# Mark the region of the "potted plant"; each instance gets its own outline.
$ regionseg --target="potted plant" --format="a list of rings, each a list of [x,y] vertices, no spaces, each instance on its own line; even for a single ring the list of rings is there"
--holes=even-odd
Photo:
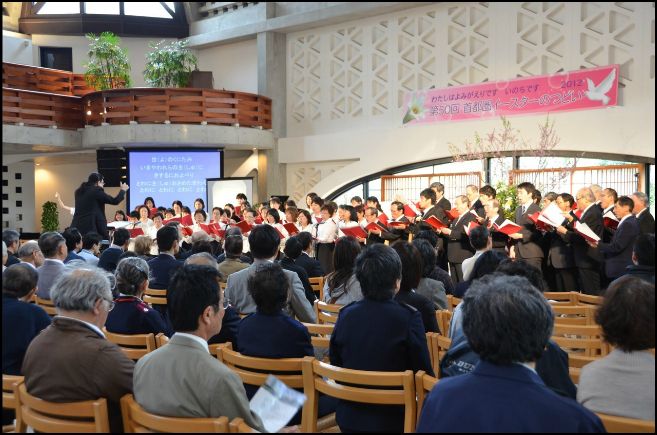
[[[59,227],[58,212],[57,203],[49,201],[43,204],[42,213],[41,223],[42,227],[42,232],[58,231]]]
[[[84,65],[85,69],[85,79],[88,85],[93,87],[98,90],[103,90],[127,87],[131,86],[130,73],[131,68],[126,49],[120,47],[120,38],[111,32],[103,32],[98,36],[92,33],[85,35],[90,42],[88,54],[90,60]]]
[[[188,41],[182,40],[166,44],[164,40],[154,44],[150,44],[152,51],[146,55],[147,59],[146,68],[144,71],[145,80],[148,85],[154,87],[187,87],[193,70],[198,69],[197,58],[188,47],[187,49]]]

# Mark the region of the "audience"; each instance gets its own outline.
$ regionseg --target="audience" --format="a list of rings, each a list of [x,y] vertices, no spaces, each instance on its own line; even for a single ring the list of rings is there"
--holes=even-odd
[[[243,248],[243,240],[241,232],[237,227],[237,231],[229,234],[227,231],[224,243],[225,260],[219,263],[219,269],[222,275],[222,282],[226,282],[228,276],[235,272],[242,270],[248,267],[250,265],[240,260]]]
[[[425,240],[429,242],[436,254],[436,264],[434,270],[427,276],[430,278],[442,282],[445,288],[445,292],[448,294],[453,294],[454,290],[454,283],[451,277],[447,271],[439,266],[439,262],[440,262],[438,246],[440,240],[442,240],[436,232],[431,230],[424,230],[419,232],[412,242],[415,242],[421,240]]]
[[[417,239],[413,241],[413,246],[415,246],[420,254],[422,259],[422,269],[420,282],[415,290],[417,294],[421,295],[432,301],[437,309],[447,309],[447,300],[445,286],[442,281],[431,278],[432,272],[438,268],[436,265],[436,252],[428,240],[422,239]]]
[[[311,256],[314,250],[312,242],[313,240],[311,232],[301,231],[297,236],[302,246],[302,254],[294,262],[305,269],[309,278],[316,277],[320,277],[324,275],[320,262]]]
[[[474,281],[488,274],[495,272],[500,263],[508,258],[506,254],[500,251],[494,250],[489,250],[484,252],[475,262],[470,273],[468,280],[458,283],[454,291],[454,297],[462,298]],[[522,265],[526,263],[522,260],[517,260],[522,262]]]
[[[296,265],[295,260],[301,255],[302,251],[301,243],[298,240],[296,236],[292,236],[285,241],[284,253],[285,255],[279,260],[279,264],[285,269],[296,273],[301,281],[304,288],[305,295],[311,305],[317,299],[310,283],[307,273],[303,267]]]
[[[82,248],[82,236],[78,230],[74,227],[70,227],[65,230],[62,234],[66,241],[67,251],[68,249],[68,254],[64,262],[65,264],[71,261],[75,260],[79,260],[84,261],[84,258],[77,254]]]
[[[482,359],[471,373],[439,380],[426,399],[416,432],[552,432],[606,432],[598,417],[571,399],[561,397],[546,387],[534,369],[534,363],[541,355],[552,333],[553,323],[552,309],[541,293],[526,278],[504,276],[496,274],[482,278],[474,283],[463,300],[463,329],[473,349]]]
[[[37,296],[44,299],[50,299],[50,289],[62,273],[65,267],[63,262],[66,258],[68,253],[65,240],[63,236],[57,232],[48,232],[41,234],[38,244],[45,258],[42,266],[38,268],[39,277],[37,287]]]
[[[82,243],[82,249],[79,254],[86,262],[97,267],[100,253],[100,245],[102,238],[99,233],[93,232],[89,232],[83,236]]]
[[[29,302],[37,287],[38,275],[36,270],[28,263],[22,264],[18,263],[11,266],[2,273],[2,290],[3,294],[2,313],[3,332],[2,351],[3,355],[2,374],[20,375],[24,356],[31,341],[44,329],[51,323],[51,319],[42,308]]]
[[[170,314],[175,333],[168,344],[141,358],[136,365],[134,380],[135,399],[147,412],[172,417],[214,418],[225,416],[230,420],[240,417],[251,427],[259,431],[265,431],[260,418],[249,409],[249,404],[241,378],[210,354],[207,340],[221,331],[224,312],[224,299],[219,284],[220,273],[217,269],[209,266],[185,265],[177,270],[169,285],[168,300]]]
[[[269,225],[258,225],[251,230],[249,236],[249,243],[255,260],[248,268],[234,273],[228,277],[226,291],[226,295],[235,308],[241,313],[254,313],[257,307],[248,291],[248,278],[255,272],[257,265],[276,259],[280,243],[280,237],[276,229]],[[313,308],[305,297],[304,288],[296,273],[287,270],[284,271],[290,282],[290,292],[286,309],[289,314],[296,316],[301,322],[315,323],[316,319]]]
[[[654,234],[640,234],[637,238],[633,246],[632,259],[632,265],[626,267],[625,275],[634,276],[640,278],[649,283],[655,285],[655,238]]]
[[[397,252],[402,264],[402,277],[399,290],[393,299],[398,303],[408,305],[416,309],[421,315],[425,332],[439,332],[435,313],[436,309],[435,305],[427,298],[415,292],[421,277],[423,264],[422,259],[417,249],[410,242],[398,241],[391,246]]]
[[[111,292],[110,275],[102,269],[79,262],[65,268],[49,293],[58,312],[51,325],[34,339],[27,350],[22,368],[28,393],[41,399],[53,402],[73,402],[107,398],[110,428],[114,432],[123,430],[119,402],[122,396],[132,392],[134,364],[117,345],[107,341],[101,330],[109,313],[114,305]]]
[[[116,290],[120,293],[114,300],[115,306],[108,316],[105,326],[108,331],[121,334],[145,334],[152,333],[156,335],[162,333],[169,337],[174,333],[160,313],[141,300],[148,286],[149,268],[147,263],[143,258],[134,257],[123,259],[118,264],[115,272]]]
[[[492,249],[492,239],[486,226],[481,225],[472,229],[469,236],[470,243],[475,252],[473,256],[464,260],[462,264],[463,280],[466,281],[470,279],[470,275],[476,261],[483,253]]]
[[[134,240],[134,245],[133,249],[136,254],[141,258],[146,261],[150,260],[155,257],[150,254],[153,243],[153,239],[149,236],[145,235],[138,235]]]
[[[6,268],[6,264],[8,260],[8,254],[7,247],[4,241],[3,240],[2,245],[3,249],[2,256],[3,254],[2,261],[3,273]]]
[[[151,274],[150,278],[149,287],[155,289],[167,289],[170,278],[183,263],[174,257],[180,251],[179,242],[179,233],[177,228],[173,226],[163,226],[157,233],[157,242],[159,249],[159,255],[148,262]]]
[[[398,291],[402,277],[402,265],[398,255],[393,249],[383,244],[377,244],[362,251],[356,261],[355,273],[360,284],[364,299],[346,306],[341,310],[330,341],[330,364],[350,369],[384,371],[423,370],[433,375],[421,314],[409,306],[399,304],[392,299]],[[342,432],[403,432],[404,408],[399,406],[379,406],[340,401],[336,411],[336,420]]]
[[[38,242],[34,240],[29,240],[31,241],[26,242],[19,248],[18,253],[18,257],[20,258],[20,262],[31,265],[36,269],[43,265],[45,259],[43,253],[39,247]]]
[[[655,420],[655,357],[650,350],[655,348],[655,286],[638,278],[626,276],[618,279],[606,290],[602,304],[595,314],[595,320],[602,328],[604,340],[614,348],[606,357],[590,363],[582,368],[577,396],[577,400],[591,411],[642,420]]]
[[[130,232],[124,228],[120,228],[115,230],[112,237],[112,243],[109,248],[105,249],[102,253],[99,259],[98,266],[99,267],[113,274],[123,252],[128,250],[128,246],[130,241]]]
[[[333,255],[334,271],[327,276],[324,282],[324,302],[331,304],[347,305],[353,302],[362,300],[363,296],[359,281],[357,280],[354,272],[356,259],[361,250],[361,244],[353,237],[342,237],[337,240]]]
[[[16,231],[11,229],[7,229],[2,232],[3,241],[6,245],[6,248],[8,256],[8,260],[6,262],[6,267],[19,263],[19,259],[16,254],[18,252],[20,245],[20,234]]]

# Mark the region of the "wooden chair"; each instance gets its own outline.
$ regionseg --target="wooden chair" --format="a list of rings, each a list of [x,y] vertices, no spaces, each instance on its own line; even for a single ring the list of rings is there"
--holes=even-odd
[[[614,416],[600,413],[595,413],[601,420],[605,428],[608,433],[655,433],[655,422],[651,421],[641,420],[623,417]]]
[[[436,318],[441,334],[446,337],[449,337],[449,330],[452,317],[452,311],[446,309],[444,310],[436,310]]]
[[[168,433],[202,433],[206,432],[213,433],[229,433],[228,417],[210,418],[182,418],[161,416],[149,413],[142,408],[134,399],[133,394],[127,394],[120,399],[124,430],[125,433],[161,432]]]
[[[155,289],[147,288],[143,295],[142,300],[147,303],[153,305],[167,305],[167,289]]]
[[[440,368],[440,363],[449,349],[451,345],[451,339],[439,334],[434,333],[431,336],[431,343],[433,358],[433,367],[432,367],[437,378],[440,378],[440,374],[439,366]]]
[[[317,299],[314,303],[314,308],[316,317],[319,324],[336,324],[339,312],[343,307],[343,305],[332,304],[328,304]]]
[[[438,382],[438,379],[429,375],[425,372],[421,370],[415,374],[415,387],[417,398],[417,415],[416,426],[419,421],[423,405],[425,399],[428,394]]]
[[[143,356],[156,349],[155,337],[153,333],[145,334],[134,334],[130,335],[113,333],[108,331],[103,326],[103,332],[108,340],[118,345],[125,354],[131,359],[135,361],[139,360]]]
[[[258,431],[252,428],[245,423],[242,418],[238,417],[229,422],[229,433],[258,433]]]
[[[48,315],[53,316],[57,315],[56,309],[52,300],[48,299],[44,299],[37,296],[35,296],[35,303],[46,311]]]
[[[603,341],[601,327],[597,325],[566,325],[555,323],[553,331],[552,340],[565,350],[570,354],[580,354],[590,357],[601,357],[607,355],[609,351],[607,344]]]
[[[425,333],[426,338],[427,346],[429,353],[432,368],[437,367],[438,363],[436,359],[436,355],[434,353],[434,348],[432,344],[432,336],[436,333],[432,332],[429,332]]]
[[[414,432],[416,419],[416,402],[414,378],[411,370],[400,372],[384,372],[353,370],[337,367],[318,361],[311,357],[305,357],[302,362],[303,372],[304,391],[307,397],[303,412],[301,432],[318,432],[317,420],[319,393],[340,399],[354,402],[381,405],[403,405],[405,409],[404,432]]]
[[[168,343],[170,339],[163,333],[158,333],[155,337],[156,347],[159,348],[167,344],[169,344]]]
[[[324,277],[311,277],[313,278],[309,278],[309,280],[311,287],[314,292],[318,294],[318,299],[321,301],[325,300],[324,299]]]
[[[105,433],[109,432],[109,426],[107,400],[103,398],[95,400],[67,403],[58,403],[50,402],[34,397],[27,392],[25,383],[14,385],[14,390],[17,401],[17,415],[20,415],[20,425],[17,417],[17,432],[25,433],[27,426],[33,428],[35,432],[65,433],[72,432],[88,432]]]
[[[552,305],[552,308],[555,315],[555,324],[572,325],[594,325],[594,321],[595,307],[590,305],[576,305],[572,306],[564,305]]]
[[[313,347],[328,348],[330,343],[330,336],[332,333],[335,325],[330,323],[322,324],[302,323],[308,330],[311,335],[311,340]]]
[[[11,409],[15,411],[18,405],[14,391],[14,386],[23,382],[24,378],[23,376],[17,376],[2,374],[2,405],[3,409]],[[16,425],[7,425],[3,426],[3,432],[12,432],[16,430],[16,427],[21,426],[18,420],[19,416],[16,412]]]
[[[453,311],[454,309],[462,300],[452,295],[447,295],[448,307],[447,309],[450,311]]]
[[[580,293],[574,292],[575,297],[577,304],[582,305],[589,305],[598,306],[602,304],[604,299],[602,296],[591,295]]]
[[[549,304],[558,305],[577,305],[577,292],[543,292],[544,297],[551,303]]]

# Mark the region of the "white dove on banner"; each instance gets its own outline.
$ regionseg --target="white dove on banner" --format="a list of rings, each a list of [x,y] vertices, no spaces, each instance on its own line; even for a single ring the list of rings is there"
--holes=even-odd
[[[587,78],[588,91],[583,92],[589,99],[593,101],[597,100],[601,100],[604,106],[609,103],[609,97],[605,94],[610,91],[614,82],[616,71],[614,68],[607,77],[596,87],[591,79]]]

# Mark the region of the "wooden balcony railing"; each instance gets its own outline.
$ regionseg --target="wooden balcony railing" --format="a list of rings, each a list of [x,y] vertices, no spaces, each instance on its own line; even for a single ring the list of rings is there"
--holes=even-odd
[[[95,90],[87,85],[83,74],[77,74],[67,71],[3,62],[3,88],[9,88],[54,93],[53,94],[82,96]]]
[[[182,88],[138,88],[95,91],[87,87],[83,75],[62,71],[7,63],[3,63],[3,123],[13,123],[45,127],[55,126],[64,129],[75,129],[90,125],[96,126],[104,124],[119,125],[133,122],[151,124],[165,122],[187,124],[236,125],[266,129],[271,129],[271,99],[254,94],[210,89]]]

